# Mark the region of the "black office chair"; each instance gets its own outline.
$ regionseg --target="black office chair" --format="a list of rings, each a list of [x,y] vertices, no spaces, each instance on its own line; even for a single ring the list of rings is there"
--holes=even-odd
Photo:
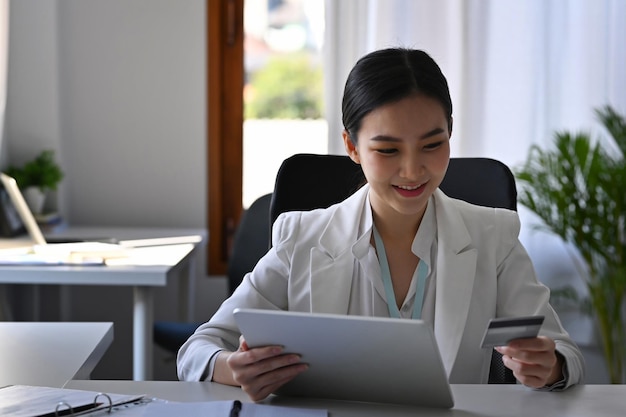
[[[278,170],[270,208],[272,225],[281,212],[327,207],[343,200],[356,191],[365,181],[360,165],[356,164],[347,156],[307,154],[296,154],[286,159]],[[514,176],[508,167],[497,160],[486,158],[451,158],[447,172],[440,187],[448,196],[461,199],[479,205],[517,210],[517,194]],[[492,355],[489,379],[489,383],[516,383],[514,375],[502,362],[501,355],[494,350]]]
[[[343,200],[356,191],[365,181],[360,165],[354,163],[348,156],[308,154],[296,154],[284,160],[278,171],[270,208],[270,217],[272,225],[281,212],[300,210],[307,210],[326,207]],[[504,208],[517,210],[517,192],[513,174],[506,165],[496,160],[487,158],[451,158],[448,169],[440,188],[449,196],[482,206]]]
[[[239,286],[246,273],[250,272],[254,267],[260,258],[267,253],[271,245],[270,236],[271,226],[269,212],[272,194],[270,193],[258,198],[244,213],[241,219],[234,236],[231,256],[228,263],[227,274],[230,294]]]
[[[270,244],[270,223],[269,210],[271,199],[271,194],[267,194],[258,198],[243,214],[234,235],[231,256],[228,263],[227,274],[229,292],[232,293],[242,280],[245,274],[253,269],[260,258],[268,251]],[[182,344],[192,335],[201,323],[197,322],[185,322],[157,321],[153,326],[154,341],[157,345],[173,353],[177,352]]]

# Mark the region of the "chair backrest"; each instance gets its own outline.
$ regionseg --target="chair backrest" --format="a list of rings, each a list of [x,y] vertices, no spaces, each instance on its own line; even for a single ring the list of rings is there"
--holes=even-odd
[[[280,213],[287,211],[304,210],[327,207],[343,200],[357,190],[365,182],[360,165],[356,164],[347,156],[308,154],[296,154],[286,159],[278,170],[270,209],[272,225]],[[517,210],[517,193],[513,174],[506,165],[496,160],[487,158],[451,158],[446,175],[440,187],[450,197],[458,198],[479,205]]]
[[[244,275],[252,270],[258,261],[268,250],[270,246],[270,233],[271,229],[269,212],[272,193],[261,196],[253,202],[243,214],[235,232],[233,241],[232,250],[228,264],[227,273],[229,290],[231,294],[241,282]]]
[[[364,181],[364,177],[360,165],[355,164],[348,156],[307,154],[296,154],[283,161],[277,173],[270,210],[272,225],[280,213],[288,211],[301,210],[309,210],[317,208],[324,208],[343,200],[357,190]]]
[[[307,154],[296,154],[286,159],[278,170],[270,208],[270,217],[272,225],[281,212],[300,210],[307,210],[326,207],[343,200],[357,190],[365,181],[360,165],[356,164],[347,156]],[[449,196],[482,206],[504,208],[517,210],[517,194],[514,176],[509,168],[499,161],[488,158],[451,158],[446,175],[439,188]],[[512,371],[504,366],[500,354],[494,350],[492,354],[489,378],[489,383],[500,384],[517,382]]]

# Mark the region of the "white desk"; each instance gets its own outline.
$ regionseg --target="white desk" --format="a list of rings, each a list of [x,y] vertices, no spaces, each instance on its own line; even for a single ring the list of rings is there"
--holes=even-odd
[[[195,260],[199,252],[206,242],[206,231],[184,229],[120,228],[102,227],[76,227],[72,226],[56,232],[51,236],[58,237],[85,238],[89,239],[110,237],[122,240],[185,236],[201,236],[199,241],[162,248],[154,248],[154,252],[147,257],[130,258],[136,264],[107,266],[0,266],[0,284],[106,285],[111,286],[133,286],[133,379],[138,380],[148,380],[152,378],[153,338],[153,297],[154,287],[165,286],[172,279],[179,279],[180,292],[183,296],[179,303],[179,315],[186,320],[192,320],[194,287],[196,272]]]
[[[78,323],[40,322],[0,322],[0,386],[21,384],[62,387],[68,379],[87,379],[113,341],[113,323],[82,322]]]
[[[275,397],[265,402],[275,405],[283,405],[293,407],[328,409],[330,417],[376,417],[443,416],[470,417],[474,416],[495,417],[518,417],[539,416],[562,417],[587,417],[591,416],[614,417],[624,417],[626,410],[626,385],[586,385],[574,387],[564,392],[545,392],[535,391],[520,385],[452,385],[455,402],[454,408],[447,410],[377,404]],[[201,382],[152,381],[146,382],[124,381],[80,381],[74,380],[67,383],[64,388],[83,389],[93,391],[126,394],[143,394],[162,399],[187,402],[198,401],[231,400],[237,399],[250,402],[248,398],[240,389],[212,383]]]

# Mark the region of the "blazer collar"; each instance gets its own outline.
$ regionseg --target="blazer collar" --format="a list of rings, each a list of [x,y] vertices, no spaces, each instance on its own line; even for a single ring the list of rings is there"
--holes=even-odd
[[[334,206],[334,210],[326,226],[319,239],[320,247],[327,252],[328,256],[335,258],[349,249],[362,237],[358,235],[370,230],[372,219],[371,210],[369,206],[369,185],[366,184],[341,203]],[[365,225],[365,229],[361,229],[361,224]]]
[[[369,186],[365,185],[354,194],[343,202],[333,207],[331,217],[319,239],[319,247],[312,248],[310,269],[311,279],[311,297],[310,301],[312,311],[336,314],[347,314],[349,306],[350,293],[354,271],[355,258],[359,259],[367,253],[369,242],[369,235],[362,232],[371,228],[371,212],[368,201]],[[361,224],[365,226],[362,231]]]
[[[433,195],[434,197],[437,221],[437,233],[439,242],[444,242],[452,253],[461,253],[465,248],[471,244],[471,238],[464,221],[460,214],[458,207],[456,203],[458,201],[449,197],[438,188]]]
[[[466,225],[459,211],[456,200],[449,198],[442,191],[436,190],[434,199],[436,206],[438,242],[437,269],[437,281],[434,331],[439,344],[440,351],[444,365],[449,375],[453,372],[456,359],[463,335],[470,305],[476,272],[477,256],[477,250],[471,245],[472,241]]]

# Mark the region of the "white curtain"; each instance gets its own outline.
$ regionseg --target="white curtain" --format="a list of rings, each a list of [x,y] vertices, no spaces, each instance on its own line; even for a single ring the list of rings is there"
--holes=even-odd
[[[9,0],[0,0],[0,148],[1,150],[5,128],[4,127],[6,103],[7,85],[8,50],[8,36],[9,32],[8,28],[9,22]]]
[[[326,0],[327,19],[325,48],[326,106],[329,125],[329,153],[344,154],[340,136],[342,127],[340,106],[343,84],[351,67],[358,58],[368,52],[388,46],[403,46],[424,49],[440,64],[449,81],[454,107],[454,130],[452,138],[452,156],[491,156],[515,167],[523,160],[530,144],[548,142],[555,129],[592,130],[598,125],[593,112],[594,107],[611,104],[621,113],[626,113],[626,23],[626,2],[622,0],[371,0]]]
[[[2,144],[5,130],[4,125],[6,104],[7,82],[8,47],[9,0],[0,0],[0,151],[2,148]],[[11,318],[6,293],[6,287],[0,284],[0,320],[7,320]]]
[[[452,56],[460,56],[462,30],[456,28],[461,24],[462,7],[465,0],[430,1],[426,0],[326,0],[326,22],[324,47],[325,61],[325,115],[328,122],[329,140],[329,154],[344,154],[341,132],[343,128],[341,121],[341,99],[345,81],[350,70],[358,58],[374,50],[386,47],[399,46],[419,48],[428,51],[441,66],[450,82],[456,74],[451,65],[446,65]],[[458,104],[458,98],[453,97],[454,102]]]
[[[555,130],[602,132],[593,112],[593,108],[609,104],[622,114],[626,114],[626,0],[326,0],[326,36],[325,41],[326,113],[329,129],[329,154],[345,154],[341,138],[341,95],[347,74],[356,60],[367,52],[390,46],[414,47],[426,50],[440,65],[449,82],[453,103],[454,127],[451,144],[452,157],[478,156],[495,158],[514,168],[524,161],[530,145],[535,143],[548,146]],[[584,285],[572,263],[567,248],[558,238],[533,231],[535,217],[520,205],[519,210],[522,223],[521,240],[531,256],[540,280],[554,288],[573,284],[581,292],[585,291]],[[593,343],[593,323],[585,317],[572,316],[575,341],[582,344]]]

